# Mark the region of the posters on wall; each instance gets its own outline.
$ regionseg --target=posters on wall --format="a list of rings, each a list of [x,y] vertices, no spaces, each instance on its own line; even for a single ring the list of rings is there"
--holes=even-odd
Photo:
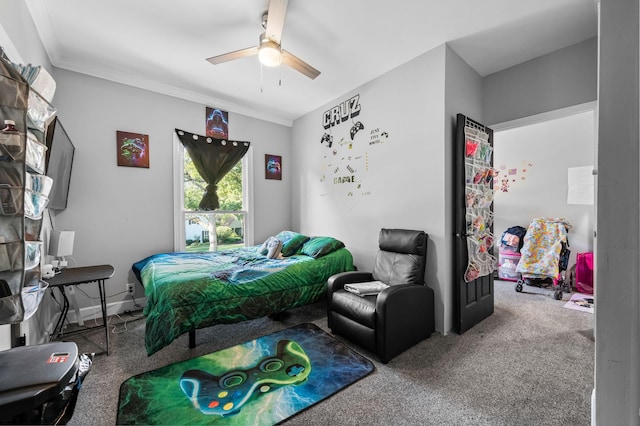
[[[228,112],[216,108],[206,107],[205,110],[205,120],[206,136],[210,136],[219,139],[228,139],[229,132],[228,123]]]
[[[149,168],[149,135],[122,131],[117,131],[116,137],[117,153],[117,162],[118,166],[134,167]]]
[[[282,157],[278,155],[265,154],[265,179],[280,180],[282,179]]]

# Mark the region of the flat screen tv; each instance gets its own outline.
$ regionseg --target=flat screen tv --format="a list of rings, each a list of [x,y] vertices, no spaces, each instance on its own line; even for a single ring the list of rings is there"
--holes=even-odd
[[[57,118],[48,126],[46,142],[47,147],[46,162],[46,175],[53,179],[53,185],[49,195],[49,199],[48,208],[54,210],[63,210],[67,208],[67,203],[75,148],[60,121]]]

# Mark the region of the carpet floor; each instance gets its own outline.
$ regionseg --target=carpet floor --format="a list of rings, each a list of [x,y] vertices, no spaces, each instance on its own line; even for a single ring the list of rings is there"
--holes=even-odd
[[[383,425],[589,425],[594,362],[593,314],[562,308],[571,296],[565,293],[564,300],[556,301],[549,292],[525,286],[525,293],[516,293],[512,282],[495,281],[495,314],[462,335],[434,333],[431,337],[403,353],[387,364],[382,364],[373,355],[337,335],[336,338],[375,362],[376,371],[344,390],[286,421],[286,425]],[[210,353],[301,323],[311,322],[328,332],[324,301],[292,310],[278,320],[264,318],[231,325],[219,325],[197,332],[197,348],[187,349],[187,335],[183,335],[167,347],[148,358],[144,348],[144,320],[139,313],[110,318],[111,336],[110,355],[97,356],[80,393],[70,425],[115,425],[119,387],[129,377],[179,361]],[[104,329],[68,337],[77,343],[81,352],[100,352],[104,346]]]

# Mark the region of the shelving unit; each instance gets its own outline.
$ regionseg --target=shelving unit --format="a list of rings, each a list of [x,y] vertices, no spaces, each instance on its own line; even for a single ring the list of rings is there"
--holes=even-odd
[[[12,347],[22,344],[19,334],[19,323],[29,318],[37,309],[47,285],[41,278],[40,263],[43,247],[41,239],[42,217],[48,200],[47,196],[53,181],[45,175],[46,146],[45,141],[47,125],[55,115],[55,109],[29,85],[8,60],[0,55],[0,127],[5,130],[5,119],[15,122],[15,130],[0,131],[0,324],[12,324]]]

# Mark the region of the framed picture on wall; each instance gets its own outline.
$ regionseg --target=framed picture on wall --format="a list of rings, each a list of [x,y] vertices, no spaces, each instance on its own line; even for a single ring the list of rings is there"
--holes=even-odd
[[[282,160],[281,156],[268,154],[265,154],[265,179],[282,180]]]
[[[228,122],[228,112],[216,108],[206,107],[205,110],[206,116],[206,120],[205,124],[206,128],[206,136],[210,136],[219,139],[228,139],[229,135]]]
[[[129,132],[117,131],[117,160],[118,166],[149,168],[149,136],[147,135]]]

